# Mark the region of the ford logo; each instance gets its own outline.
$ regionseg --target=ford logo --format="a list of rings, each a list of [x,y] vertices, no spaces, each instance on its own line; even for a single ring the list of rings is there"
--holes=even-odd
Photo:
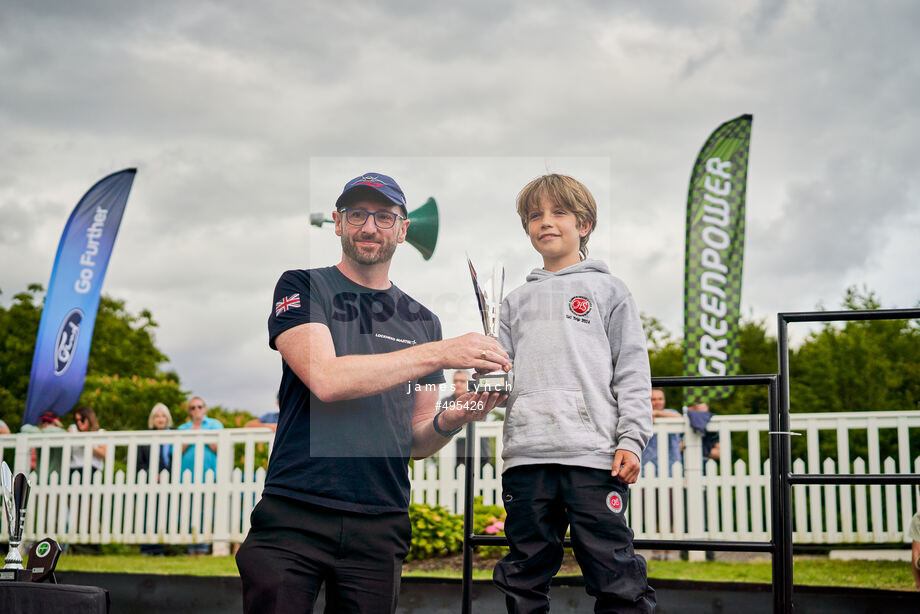
[[[79,334],[80,327],[83,317],[83,312],[79,309],[73,309],[67,314],[62,323],[58,332],[54,351],[55,375],[60,377],[69,367],[75,354],[75,350]]]

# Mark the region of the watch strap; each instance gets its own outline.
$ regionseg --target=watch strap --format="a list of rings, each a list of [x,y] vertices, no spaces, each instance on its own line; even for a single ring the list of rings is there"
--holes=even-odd
[[[433,427],[436,432],[443,437],[447,438],[451,438],[462,430],[462,426],[455,429],[451,431],[446,431],[439,427],[439,419],[442,414],[448,410],[444,409],[440,409],[436,414],[433,420]]]

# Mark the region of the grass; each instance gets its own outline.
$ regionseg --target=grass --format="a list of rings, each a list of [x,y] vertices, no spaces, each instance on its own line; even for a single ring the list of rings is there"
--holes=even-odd
[[[824,559],[802,558],[794,560],[793,576],[796,586],[833,586],[912,591],[916,590],[908,563],[893,561],[844,561]],[[772,573],[770,560],[746,562],[712,562],[648,561],[649,578],[709,582],[770,583]],[[414,571],[403,575],[413,577],[444,577],[461,578],[460,570],[453,569],[428,571]],[[491,570],[473,570],[474,579],[491,580]]]
[[[153,557],[136,554],[123,555],[62,555],[56,568],[60,571],[108,572],[151,574],[209,576],[237,576],[238,572],[233,557],[202,556],[198,557],[180,556]],[[891,561],[844,561],[798,557],[794,562],[795,585],[839,586],[895,590],[915,590],[909,565],[903,562]],[[771,579],[771,566],[769,560],[748,562],[718,562],[648,561],[650,578],[704,581],[769,583]],[[427,577],[460,578],[460,569],[449,568],[440,570],[405,573],[406,577]],[[474,570],[474,579],[491,579],[491,570]]]
[[[807,558],[796,558],[793,567],[794,585],[835,586],[896,590],[916,590],[908,563],[895,561],[847,561]],[[654,578],[699,581],[713,581],[771,583],[771,564],[769,560],[740,563],[715,561],[694,563],[671,561],[649,561],[649,576]]]
[[[117,555],[78,555],[62,554],[55,570],[62,571],[98,572],[173,575],[211,576],[237,576],[238,572],[234,558],[230,556],[149,556],[137,554]]]

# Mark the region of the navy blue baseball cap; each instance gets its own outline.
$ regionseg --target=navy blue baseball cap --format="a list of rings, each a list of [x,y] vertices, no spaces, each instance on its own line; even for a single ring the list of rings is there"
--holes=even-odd
[[[384,202],[390,203],[401,208],[404,216],[408,216],[405,194],[393,178],[382,174],[369,172],[353,179],[346,183],[342,193],[336,201],[335,208],[340,209],[361,197],[363,191],[365,197],[370,196],[374,201],[382,198]]]

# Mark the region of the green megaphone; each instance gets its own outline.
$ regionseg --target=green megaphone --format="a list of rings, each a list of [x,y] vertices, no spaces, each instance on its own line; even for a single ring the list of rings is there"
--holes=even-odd
[[[423,205],[407,215],[411,223],[405,240],[417,249],[426,261],[431,258],[437,242],[439,223],[438,207],[434,198],[430,197]],[[312,213],[310,217],[310,224],[319,227],[328,222],[333,222],[320,213]]]
[[[407,232],[406,241],[417,249],[426,261],[431,258],[437,242],[439,223],[438,209],[435,198],[431,197],[422,206],[409,213],[408,218],[411,223]]]

